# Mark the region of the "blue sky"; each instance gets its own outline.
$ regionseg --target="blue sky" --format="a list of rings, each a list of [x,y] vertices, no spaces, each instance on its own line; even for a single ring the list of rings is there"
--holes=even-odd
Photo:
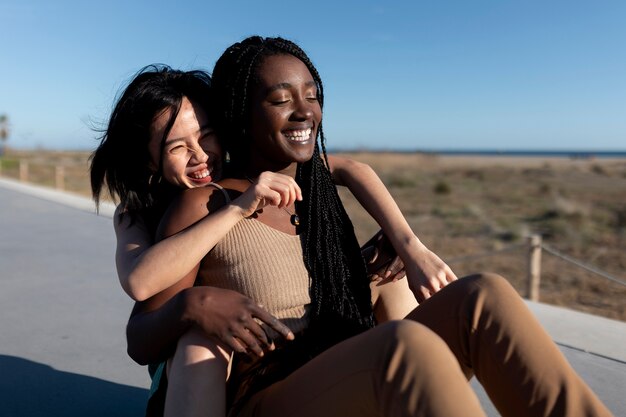
[[[287,1],[96,1],[0,0],[0,112],[10,116],[12,132],[8,144],[18,148],[93,149],[97,143],[92,128],[106,121],[116,95],[137,70],[150,63],[165,63],[181,69],[210,69],[224,48],[248,35],[285,36],[302,45],[317,66],[325,83],[325,126],[330,148],[411,149],[567,149],[626,150],[626,2],[620,0],[592,1],[498,1],[494,0],[330,1],[299,2]]]

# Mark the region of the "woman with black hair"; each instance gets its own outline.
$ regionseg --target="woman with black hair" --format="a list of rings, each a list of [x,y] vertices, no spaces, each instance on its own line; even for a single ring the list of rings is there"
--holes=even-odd
[[[210,77],[202,71],[179,71],[164,65],[152,65],[144,68],[135,75],[118,99],[100,143],[91,157],[91,180],[93,196],[97,206],[105,189],[119,204],[113,217],[117,241],[116,262],[119,279],[124,290],[135,300],[146,299],[173,284],[190,271],[241,216],[247,216],[259,207],[259,200],[264,199],[264,204],[286,204],[300,197],[300,191],[292,178],[267,172],[243,195],[229,205],[229,209],[208,217],[184,232],[155,244],[154,239],[158,222],[174,196],[182,189],[204,186],[221,175],[221,150],[208,116],[211,98]],[[203,349],[193,359],[198,361],[220,352],[216,344],[206,338]],[[270,323],[275,319],[261,310],[258,315]],[[233,294],[234,298],[241,300],[243,295]],[[285,333],[289,333],[287,328],[279,327]],[[222,299],[227,302],[228,296],[223,294]]]
[[[202,317],[203,305],[220,301],[187,290],[195,281],[244,293],[292,328],[296,340],[277,341],[278,348],[251,360],[243,355],[245,348],[237,349],[237,338],[249,339],[253,334],[221,334],[222,340],[231,340],[236,352],[228,384],[230,416],[322,415],[479,416],[484,414],[466,379],[475,374],[503,416],[607,416],[611,415],[573,370],[509,284],[496,274],[480,274],[453,281],[425,278],[419,268],[422,246],[398,212],[388,216],[380,224],[405,264],[408,284],[419,305],[402,320],[376,325],[364,265],[352,227],[338,197],[327,158],[321,124],[323,93],[320,77],[303,50],[285,39],[252,37],[230,47],[217,62],[213,75],[217,110],[216,127],[231,157],[232,171],[219,187],[193,189],[182,194],[168,212],[160,230],[163,237],[176,233],[218,209],[246,190],[261,172],[270,170],[294,177],[302,189],[303,201],[284,208],[266,207],[252,218],[241,220],[189,275],[171,288],[137,306],[128,328],[129,349],[145,350],[152,341],[157,341],[153,349],[157,357],[190,322],[210,334],[212,318]],[[239,323],[262,340],[254,314],[240,316]]]

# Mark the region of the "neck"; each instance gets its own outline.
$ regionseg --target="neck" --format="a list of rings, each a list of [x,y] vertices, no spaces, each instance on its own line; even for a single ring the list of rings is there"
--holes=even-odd
[[[295,178],[297,170],[297,163],[293,162],[285,166],[263,166],[256,164],[250,164],[249,168],[246,171],[246,175],[252,178],[254,178],[261,174],[262,172],[269,171],[286,175]]]

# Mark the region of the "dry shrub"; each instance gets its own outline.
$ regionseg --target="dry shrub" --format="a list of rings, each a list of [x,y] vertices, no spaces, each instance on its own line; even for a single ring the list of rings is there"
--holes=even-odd
[[[450,194],[452,190],[450,186],[447,182],[439,180],[433,187],[433,192],[436,194],[441,195],[445,195]]]

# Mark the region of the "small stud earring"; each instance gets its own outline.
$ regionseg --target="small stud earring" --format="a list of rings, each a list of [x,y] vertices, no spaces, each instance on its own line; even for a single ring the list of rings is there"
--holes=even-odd
[[[226,164],[230,163],[231,159],[230,160],[230,155],[228,151],[227,150],[224,156],[224,161]]]

